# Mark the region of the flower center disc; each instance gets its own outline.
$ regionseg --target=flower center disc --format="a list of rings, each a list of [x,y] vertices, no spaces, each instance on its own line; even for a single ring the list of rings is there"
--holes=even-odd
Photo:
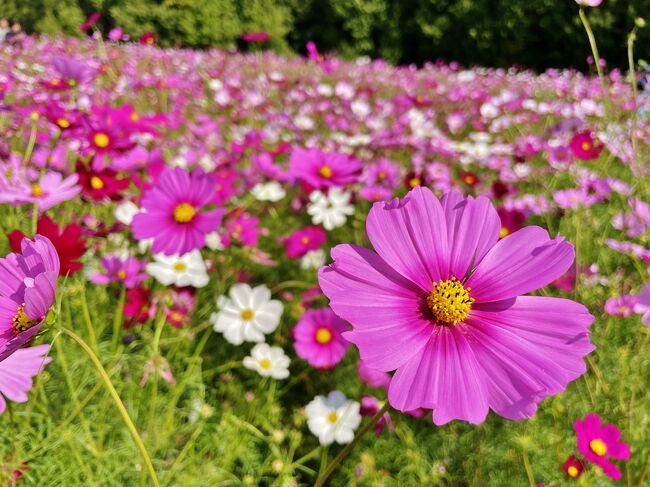
[[[254,315],[254,314],[253,310],[249,309],[244,309],[241,313],[241,318],[245,321],[249,321],[253,319]]]
[[[271,361],[268,359],[263,359],[259,361],[259,363],[260,367],[266,370],[270,369],[272,364],[271,365]]]
[[[474,299],[469,296],[470,287],[464,288],[460,281],[453,277],[452,279],[441,281],[434,284],[434,287],[427,297],[427,304],[429,308],[439,324],[448,325],[455,325],[461,322],[468,316]]]
[[[21,333],[38,324],[38,320],[32,320],[28,317],[24,311],[25,304],[21,304],[18,308],[16,313],[12,320],[13,328],[16,333]]]
[[[331,178],[333,173],[332,174],[332,170],[329,166],[325,165],[320,168],[319,173],[322,177],[327,178]]]
[[[317,329],[316,336],[316,341],[320,344],[328,344],[332,339],[332,335],[331,331],[327,328],[323,327]]]
[[[595,440],[591,440],[589,444],[590,448],[595,454],[599,456],[603,456],[605,455],[607,451],[607,447],[603,441],[599,439],[593,439]]]
[[[96,176],[92,176],[90,179],[90,184],[93,189],[101,189],[105,186],[103,181],[100,177]]]
[[[187,203],[181,203],[175,207],[173,214],[174,220],[178,223],[190,223],[194,218],[197,212],[195,208],[191,205]]]
[[[93,141],[96,146],[100,148],[105,148],[109,146],[110,140],[107,134],[103,133],[99,132],[101,133],[96,133],[93,138]]]
[[[333,411],[328,414],[327,418],[329,422],[329,423],[334,424],[338,421],[338,416],[336,412]]]

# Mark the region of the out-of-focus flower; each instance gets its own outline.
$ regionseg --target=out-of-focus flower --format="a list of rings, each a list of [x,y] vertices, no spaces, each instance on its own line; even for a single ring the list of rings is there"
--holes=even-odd
[[[345,154],[339,153],[328,153],[315,149],[303,149],[298,147],[293,149],[289,163],[290,172],[292,176],[316,189],[323,189],[335,186],[343,186],[355,183],[359,178],[361,171],[361,162]]]
[[[272,181],[265,183],[259,183],[251,189],[251,194],[259,201],[266,201],[277,202],[283,199],[286,195],[285,191],[280,184],[276,181]]]
[[[570,142],[569,146],[575,157],[584,160],[592,160],[598,158],[603,148],[602,143],[597,139],[595,139],[590,131],[582,132],[575,135]]]
[[[280,347],[272,347],[265,343],[259,343],[254,346],[249,355],[243,359],[243,365],[247,368],[255,371],[264,377],[270,377],[276,379],[286,379],[290,375],[289,371],[290,359]]]
[[[605,303],[604,310],[609,315],[626,317],[631,315],[634,311],[638,299],[634,296],[628,295],[623,295],[621,296],[609,298]]]
[[[310,251],[319,249],[326,242],[326,235],[323,229],[319,226],[309,226],[295,231],[284,240],[285,250],[286,254],[289,259],[296,259],[302,257]]]
[[[16,402],[25,402],[28,400],[27,393],[31,388],[33,383],[32,378],[43,370],[46,365],[51,362],[52,358],[47,356],[49,349],[49,345],[41,345],[39,346],[21,348],[17,350],[11,355],[0,362],[0,414],[4,413],[6,406],[6,399]]]
[[[326,195],[320,191],[314,191],[309,195],[310,203],[307,210],[308,214],[312,216],[312,222],[316,225],[321,224],[327,230],[332,230],[345,224],[347,217],[354,213],[354,206],[350,204],[351,194],[338,188],[330,188]]]
[[[154,255],[154,262],[148,263],[145,270],[162,284],[167,286],[174,285],[179,287],[190,286],[197,288],[205,287],[209,281],[206,265],[198,249],[180,256],[168,256],[161,254]]]
[[[571,455],[566,461],[563,465],[563,469],[567,475],[571,478],[576,478],[580,476],[584,471],[584,465],[575,455]]]
[[[130,257],[123,259],[117,256],[106,256],[101,258],[99,262],[103,268],[101,272],[91,275],[89,279],[92,283],[103,285],[115,282],[119,282],[123,284],[125,288],[130,289],[138,286],[148,277],[144,270],[148,263],[144,260],[140,260],[134,257]]]
[[[345,322],[337,316],[328,308],[310,310],[305,312],[293,330],[294,345],[297,355],[305,360],[316,368],[329,368],[334,366],[342,360],[350,344],[340,335],[349,329]]]
[[[361,416],[373,417],[381,410],[381,404],[374,396],[366,395],[362,395],[360,411]],[[378,421],[375,426],[375,435],[380,435],[383,429],[385,425],[390,433],[394,430],[392,420],[388,411],[386,411]]]
[[[354,437],[354,432],[358,427],[361,421],[360,404],[355,401],[348,400],[341,391],[333,391],[327,396],[318,396],[307,405],[305,409],[310,431],[317,436],[321,445],[328,445],[334,442],[341,444],[350,443]]]

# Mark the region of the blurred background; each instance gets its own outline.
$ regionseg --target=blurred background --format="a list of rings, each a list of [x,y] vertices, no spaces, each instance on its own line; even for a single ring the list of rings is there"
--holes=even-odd
[[[335,52],[346,59],[361,56],[380,57],[397,64],[418,63],[440,59],[459,62],[465,65],[508,66],[516,65],[542,70],[550,67],[588,69],[584,53],[590,50],[577,14],[578,8],[574,0],[87,0],[0,0],[0,16],[20,22],[24,31],[81,36],[79,26],[92,12],[100,12],[101,18],[98,25],[103,32],[119,26],[135,41],[146,32],[153,32],[161,46],[202,48],[237,46],[241,49],[251,48],[240,39],[247,33],[267,33],[270,39],[254,48],[271,48],[281,52],[304,53],[306,41],[314,41],[322,52]],[[636,17],[650,17],[650,0],[606,0],[600,7],[589,12],[601,53],[610,66],[627,67],[626,39]],[[650,28],[639,31],[635,49],[637,58],[648,59],[650,48]]]

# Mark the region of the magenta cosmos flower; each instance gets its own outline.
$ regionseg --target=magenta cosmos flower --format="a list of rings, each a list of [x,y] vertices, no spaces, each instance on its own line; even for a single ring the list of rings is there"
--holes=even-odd
[[[294,148],[289,161],[289,169],[292,176],[314,188],[321,189],[337,186],[343,186],[355,183],[359,178],[361,171],[361,162],[345,154],[339,153],[328,153],[315,149]]]
[[[146,193],[142,200],[142,206],[145,212],[135,215],[132,224],[133,235],[137,240],[153,239],[152,252],[168,255],[183,254],[204,247],[206,235],[214,231],[219,227],[224,213],[223,209],[206,210],[215,197],[216,189],[214,177],[198,169],[190,173],[179,167],[173,169],[166,168],[153,188]]]
[[[298,323],[293,329],[294,345],[297,355],[316,368],[326,368],[335,366],[342,360],[350,344],[342,337],[342,333],[349,329],[345,322],[337,316],[328,308],[311,310],[305,312]]]
[[[391,380],[388,396],[391,406],[402,411],[424,408],[433,409],[434,424],[440,425],[457,418],[477,424],[484,421],[490,408],[501,416],[516,420],[532,416],[541,399],[565,389],[568,383],[586,372],[583,356],[594,350],[586,330],[594,319],[583,305],[566,299],[522,295],[545,286],[563,274],[574,260],[573,246],[560,237],[552,240],[541,227],[528,226],[499,241],[501,224],[496,211],[487,197],[464,199],[459,192],[451,192],[439,201],[428,188],[418,187],[409,192],[404,199],[374,204],[367,219],[367,234],[376,251],[353,245],[339,245],[332,250],[333,263],[319,271],[320,286],[336,314],[352,324],[353,330],[344,334],[345,338],[358,346],[362,360],[371,368],[380,371],[396,371]]]
[[[33,383],[32,378],[40,372],[46,364],[50,363],[52,359],[46,356],[49,350],[49,345],[40,345],[40,346],[24,348],[15,351],[11,356],[0,362],[0,415],[6,408],[6,402],[5,398],[15,402],[27,402],[27,393],[31,388]]]
[[[46,238],[37,234],[34,241],[26,238],[22,241],[21,254],[13,253],[0,260],[0,362],[4,360],[34,337],[41,327],[50,308],[54,301],[57,280],[60,267],[58,255],[52,243]]]
[[[118,256],[107,256],[101,258],[99,262],[103,268],[101,271],[90,276],[89,280],[93,283],[103,285],[115,282],[122,283],[127,290],[139,286],[148,276],[144,269],[148,262],[145,260],[140,260],[134,257],[130,257],[123,259]]]
[[[611,424],[601,425],[601,418],[595,414],[587,414],[583,420],[576,420],[574,424],[576,435],[578,449],[585,457],[590,462],[602,468],[605,473],[612,479],[617,480],[621,478],[621,471],[608,458],[626,460],[630,458],[630,450],[628,445],[620,440],[620,432],[618,428]]]

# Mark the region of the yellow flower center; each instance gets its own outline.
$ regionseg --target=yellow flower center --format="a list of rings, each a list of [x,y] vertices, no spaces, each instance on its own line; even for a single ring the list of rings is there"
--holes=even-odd
[[[12,320],[13,328],[16,333],[20,333],[25,331],[38,324],[38,320],[32,320],[28,317],[24,311],[25,304],[23,303],[18,307],[17,311]]]
[[[130,116],[131,121],[138,121],[140,118],[139,114],[137,112],[133,112]]]
[[[581,149],[585,151],[587,151],[591,149],[591,145],[590,143],[585,141],[581,145]]]
[[[510,232],[507,227],[502,226],[499,234],[501,239],[507,236]]]
[[[94,145],[100,148],[107,148],[110,142],[110,139],[108,135],[100,132],[101,133],[96,133],[93,138]]]
[[[600,439],[594,439],[590,441],[589,446],[593,453],[594,453],[599,456],[604,456],[607,452],[607,447],[605,443]]]
[[[33,183],[31,186],[31,190],[32,196],[37,197],[42,197],[44,193],[42,187],[37,183]]]
[[[254,315],[254,311],[250,309],[246,308],[248,309],[244,309],[241,313],[241,318],[245,321],[249,321],[253,319]]]
[[[307,236],[303,236],[301,239],[301,243],[305,245],[309,243],[310,240],[309,239]]]
[[[421,180],[418,178],[414,177],[409,180],[409,186],[412,188],[414,188],[421,185]]]
[[[338,419],[338,416],[336,412],[334,411],[333,411],[328,414],[327,419],[329,423],[333,424],[337,423]]]
[[[59,85],[61,81],[58,79],[52,79],[51,81],[51,85],[53,86],[57,86]]]
[[[180,272],[184,272],[187,268],[187,266],[185,263],[181,262],[176,262],[178,263],[174,264],[174,270],[180,273]]]
[[[316,336],[316,341],[320,344],[327,344],[331,342],[332,340],[332,335],[331,331],[327,328],[325,327],[321,327],[317,329]]]
[[[77,81],[75,79],[71,79],[67,80],[68,87],[75,87],[77,85]]]
[[[270,360],[268,359],[263,359],[259,361],[259,364],[261,368],[266,370],[270,369],[272,365]]]
[[[378,173],[377,178],[380,182],[381,181],[385,180],[387,176],[385,172],[383,171],[382,171]]]
[[[183,317],[184,316],[180,313],[176,311],[175,311],[170,314],[171,321],[179,322],[182,321]]]
[[[567,470],[568,475],[573,478],[577,477],[579,473],[579,469],[574,466],[569,466]]]
[[[174,220],[178,223],[190,223],[194,218],[197,212],[193,206],[188,203],[181,203],[175,207],[173,214]]]
[[[327,178],[331,178],[333,173],[332,174],[332,170],[329,166],[325,165],[320,168],[319,173],[322,177]]]
[[[122,281],[123,280],[127,277],[127,274],[125,270],[121,269],[117,272],[118,279],[119,277]]]
[[[70,127],[71,124],[70,123],[67,119],[63,118],[60,118],[56,120],[56,124],[61,128],[65,129]]]
[[[427,303],[437,322],[444,325],[455,325],[461,322],[468,316],[474,299],[469,296],[469,292],[472,288],[464,288],[461,282],[454,278],[434,283],[434,287],[427,297]]]
[[[90,184],[93,189],[101,189],[104,187],[104,183],[102,179],[97,176],[92,176],[90,179]]]

